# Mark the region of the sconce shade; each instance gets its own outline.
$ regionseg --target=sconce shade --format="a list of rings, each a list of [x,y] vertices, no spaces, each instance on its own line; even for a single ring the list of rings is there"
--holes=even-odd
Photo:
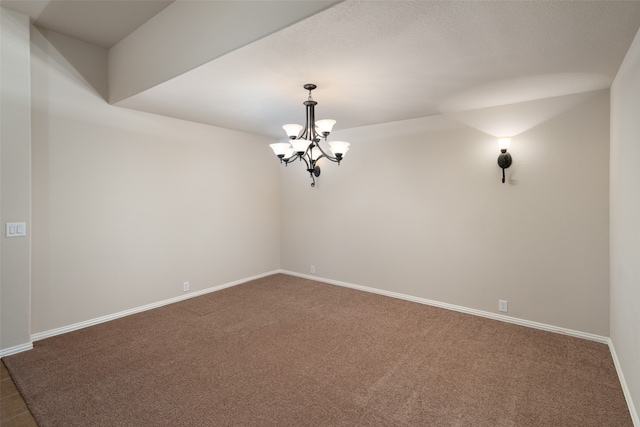
[[[334,125],[335,125],[336,121],[331,119],[324,119],[322,120],[318,120],[316,123],[316,128],[317,132],[323,135],[326,133],[327,135],[331,132]]]
[[[349,149],[350,143],[342,141],[330,141],[329,144],[331,150],[334,155],[341,155],[341,157],[343,157]]]
[[[506,137],[504,138],[499,138],[498,141],[499,148],[501,151],[504,150],[506,151],[509,148],[510,144],[511,138]]]
[[[299,134],[300,132],[303,128],[303,126],[296,124],[287,124],[282,126],[285,131],[289,137],[290,138],[296,138]]]

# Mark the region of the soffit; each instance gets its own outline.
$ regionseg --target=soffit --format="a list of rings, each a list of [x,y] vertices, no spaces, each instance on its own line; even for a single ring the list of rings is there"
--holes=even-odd
[[[34,24],[90,43],[108,49],[131,33],[173,2],[173,0],[9,0],[1,0],[0,5],[7,8],[30,16]]]
[[[306,83],[315,83],[319,87],[313,94],[318,104],[315,117],[337,119],[336,129],[347,128],[521,102],[600,89],[609,87],[640,24],[640,2],[539,2],[517,1],[447,2],[347,1],[240,48],[202,66],[118,103],[127,107],[243,131],[280,137],[285,136],[280,127],[283,123],[304,122],[303,102],[308,95],[301,87]]]
[[[640,1],[388,1],[344,1],[258,39],[120,101],[116,105],[207,124],[280,138],[284,135],[280,127],[283,123],[304,122],[303,101],[308,97],[302,86],[306,83],[316,83],[317,118],[335,118],[338,122],[335,129],[342,129],[496,106],[600,89],[609,87],[640,25]],[[17,3],[46,5],[34,19],[37,24],[105,47],[132,29],[121,30],[117,36],[110,32],[129,11],[148,3],[153,3],[144,16],[131,12],[141,25],[170,2],[120,1],[2,1],[2,5],[15,8]],[[99,10],[103,23],[83,26],[79,31],[77,21],[94,22],[86,18]],[[85,11],[86,3],[95,6],[91,13]],[[145,51],[163,48],[147,44]]]

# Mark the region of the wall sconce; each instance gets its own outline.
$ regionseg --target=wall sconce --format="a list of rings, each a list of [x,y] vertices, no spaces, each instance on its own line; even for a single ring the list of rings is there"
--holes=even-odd
[[[507,151],[510,144],[511,138],[499,138],[498,141],[499,148],[501,152],[499,156],[497,161],[498,165],[502,168],[502,183],[505,183],[505,169],[510,167],[512,163],[512,159],[511,155]]]

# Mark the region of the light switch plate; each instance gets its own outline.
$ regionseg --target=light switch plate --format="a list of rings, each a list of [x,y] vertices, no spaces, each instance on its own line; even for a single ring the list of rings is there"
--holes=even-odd
[[[6,230],[5,228],[6,234],[5,232],[6,237],[17,237],[26,236],[26,222],[15,222],[13,223],[6,223]]]

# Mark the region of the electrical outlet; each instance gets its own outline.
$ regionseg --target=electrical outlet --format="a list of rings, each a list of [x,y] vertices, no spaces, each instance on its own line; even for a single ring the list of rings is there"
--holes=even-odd
[[[313,265],[311,265],[310,268],[310,272],[311,274],[315,274],[316,272],[315,266]]]
[[[185,292],[189,291],[189,283],[190,282],[186,281],[184,282],[183,283],[183,292]]]
[[[499,303],[498,308],[500,312],[508,312],[508,301],[506,300],[499,300]]]

